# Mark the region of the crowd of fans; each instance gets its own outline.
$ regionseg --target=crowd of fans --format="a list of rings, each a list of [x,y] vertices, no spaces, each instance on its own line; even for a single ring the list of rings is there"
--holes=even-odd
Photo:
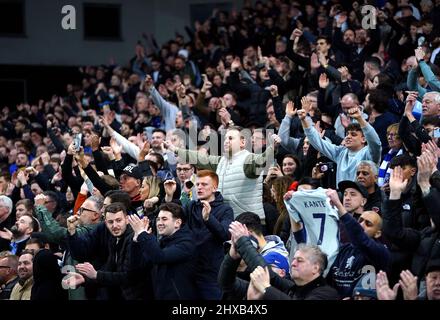
[[[209,19],[199,22],[160,47],[150,33],[135,45],[135,55],[127,65],[82,66],[82,83],[67,84],[65,95],[54,95],[51,100],[2,107],[0,129],[0,299],[33,300],[270,299],[319,299],[440,300],[440,176],[439,167],[440,109],[440,0],[295,1],[270,0],[245,3],[242,9],[226,12],[215,10]],[[375,6],[376,26],[365,29],[363,5]]]

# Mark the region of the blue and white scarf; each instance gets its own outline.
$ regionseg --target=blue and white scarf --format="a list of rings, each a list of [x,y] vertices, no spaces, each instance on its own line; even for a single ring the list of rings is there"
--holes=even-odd
[[[389,162],[396,156],[403,154],[403,148],[398,151],[390,150],[384,157],[384,158],[380,166],[378,176],[378,186],[381,187],[385,184],[389,182],[389,179],[392,171],[389,167]]]

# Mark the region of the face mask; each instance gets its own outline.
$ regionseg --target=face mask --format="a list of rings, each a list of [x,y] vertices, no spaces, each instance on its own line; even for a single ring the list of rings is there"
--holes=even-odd
[[[89,102],[87,98],[83,98],[82,101],[82,105],[85,106],[89,106]]]
[[[115,98],[115,94],[109,94],[110,99],[114,99]]]

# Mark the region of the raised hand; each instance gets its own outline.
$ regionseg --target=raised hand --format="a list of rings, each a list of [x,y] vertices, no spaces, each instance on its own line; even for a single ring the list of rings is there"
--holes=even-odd
[[[100,140],[99,136],[96,134],[92,134],[90,139],[91,143],[91,145],[92,151],[96,151],[99,150]]]
[[[310,113],[312,109],[312,103],[307,96],[303,96],[301,100],[302,108],[304,110],[308,113]]]
[[[419,61],[424,59],[426,54],[423,48],[421,47],[419,47],[415,49],[415,56],[417,61],[419,62]]]
[[[74,235],[76,231],[76,229],[79,224],[80,220],[78,215],[72,215],[74,216],[70,216],[67,220],[67,229],[70,235]]]
[[[121,154],[122,150],[122,146],[118,144],[119,143],[115,140],[117,139],[111,138],[110,141],[110,146],[112,149],[114,154],[116,155]]]
[[[278,87],[275,85],[271,85],[269,88],[270,92],[272,97],[277,97],[278,95]]]
[[[229,121],[231,121],[231,116],[227,109],[222,107],[218,112],[219,116],[221,121],[224,126],[227,126]]]
[[[432,155],[430,151],[426,151],[422,153],[422,155],[417,158],[417,165],[418,169],[417,176],[417,181],[422,190],[429,190],[430,186],[430,184],[429,180],[434,168],[434,166],[433,168],[434,163],[431,159],[431,155]]]
[[[403,172],[402,167],[398,166],[394,168],[392,173],[390,177],[389,185],[391,194],[397,196],[397,198],[400,198],[401,193],[405,190],[408,184],[408,179],[404,180],[403,176]]]
[[[294,41],[297,38],[301,37],[303,33],[303,31],[297,28],[295,29],[294,29],[290,37],[290,40]]]
[[[249,236],[249,232],[246,226],[240,223],[240,222],[235,221],[231,223],[229,227],[229,232],[231,233],[231,237],[233,236],[237,242],[241,237],[245,236]]]
[[[250,274],[250,278],[252,283],[254,287],[260,294],[264,294],[266,288],[270,287],[270,278],[269,271],[267,265],[264,269],[260,266],[259,266],[254,269],[254,271]]]
[[[211,207],[208,201],[204,200],[201,201],[201,202],[203,206],[202,213],[202,217],[204,221],[208,221],[210,216],[211,211]]]
[[[127,219],[134,232],[134,240],[136,240],[139,234],[145,231],[146,232],[148,233],[149,227],[149,219],[146,217],[141,220],[137,214],[132,214],[134,215],[129,215],[128,214]]]
[[[406,101],[405,108],[404,112],[407,117],[412,117],[412,115],[413,109],[417,100],[418,94],[418,92],[412,91],[407,91],[408,95]]]
[[[277,146],[281,144],[281,139],[277,134],[273,134],[271,137],[273,141],[274,146]]]
[[[436,163],[435,164],[436,167],[437,165],[438,158],[440,158],[440,149],[435,142],[431,140],[427,143],[423,143],[422,146],[422,152],[429,151],[431,154],[431,156]]]
[[[97,277],[97,272],[93,266],[93,265],[88,262],[84,262],[86,263],[81,263],[76,265],[75,267],[81,275],[85,276],[90,279],[96,279]]]
[[[179,82],[176,86],[175,90],[176,94],[179,99],[184,99],[186,96],[186,88],[184,84],[180,83]]]
[[[204,73],[203,78],[204,80],[203,85],[201,91],[202,93],[206,93],[207,91],[213,87],[213,86],[212,82],[209,81],[207,76]]]
[[[326,192],[327,197],[330,199],[330,204],[335,207],[338,208],[343,206],[341,202],[338,194],[336,190],[330,189],[329,188]]]
[[[76,289],[86,281],[84,277],[80,274],[75,272],[69,272],[66,277],[64,277],[62,281],[62,285],[63,289]]]
[[[318,57],[316,53],[314,53],[311,55],[310,64],[311,69],[318,69],[320,67],[320,63],[318,59]]]
[[[344,82],[348,80],[349,76],[349,71],[347,67],[345,66],[343,66],[337,70],[340,72],[341,76],[341,81]]]
[[[301,109],[297,111],[298,118],[301,120],[305,120],[307,116],[307,112],[303,109]]]
[[[377,274],[376,281],[376,286],[377,296],[378,300],[395,300],[397,295],[398,289],[400,284],[398,283],[391,289],[389,286],[387,275],[385,272],[381,271]]]
[[[176,181],[172,180],[166,180],[164,183],[164,187],[166,195],[169,195],[167,196],[172,197],[175,191],[177,186]]]
[[[145,89],[149,90],[154,86],[154,82],[151,76],[149,75],[148,74],[145,78],[144,83]]]
[[[139,153],[138,157],[138,161],[144,161],[146,156],[150,151],[150,145],[149,141],[145,141]]]
[[[324,73],[322,73],[319,78],[319,84],[320,88],[325,89],[328,87],[330,82],[326,74]]]
[[[354,119],[360,121],[361,117],[362,119],[362,114],[361,110],[359,106],[356,107],[352,108],[351,107],[348,111],[349,116]]]
[[[403,292],[404,300],[416,300],[418,295],[417,277],[412,274],[409,270],[405,270],[401,272],[400,277],[399,284]]]
[[[293,102],[291,101],[289,101],[286,105],[286,107],[285,112],[287,116],[291,118],[295,116],[297,112],[297,111]]]
[[[43,206],[45,203],[47,199],[47,197],[43,194],[39,194],[35,196],[34,200],[35,206]]]
[[[231,71],[234,72],[241,68],[241,63],[240,58],[236,57],[233,61],[231,65]]]
[[[102,152],[108,156],[110,160],[114,160],[115,158],[113,150],[110,146],[104,146],[102,147],[101,148]]]

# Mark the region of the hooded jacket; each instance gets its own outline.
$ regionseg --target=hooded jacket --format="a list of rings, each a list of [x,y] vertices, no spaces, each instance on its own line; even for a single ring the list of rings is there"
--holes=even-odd
[[[185,213],[187,217],[187,222],[188,226],[192,231],[194,235],[195,244],[197,248],[197,265],[196,269],[197,277],[210,282],[216,282],[219,268],[224,256],[223,243],[230,239],[230,235],[228,230],[230,224],[234,218],[233,210],[228,204],[224,203],[223,197],[220,192],[215,192],[215,197],[214,201],[210,202],[211,210],[210,215],[208,220],[204,222],[202,214],[203,206],[200,200],[196,201],[191,201],[185,209]]]

